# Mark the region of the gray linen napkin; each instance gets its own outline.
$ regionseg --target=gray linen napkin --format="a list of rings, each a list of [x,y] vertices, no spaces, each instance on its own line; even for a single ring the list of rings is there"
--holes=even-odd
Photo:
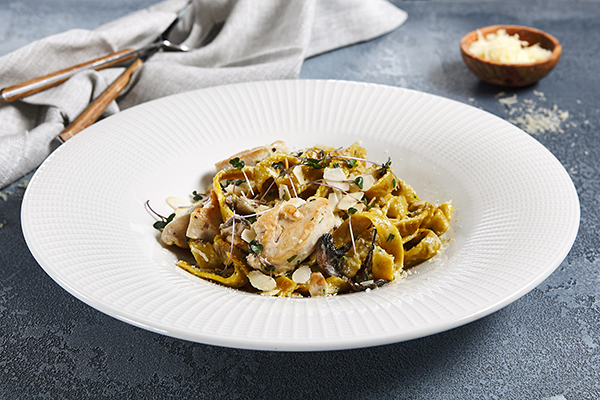
[[[136,72],[129,90],[106,109],[104,116],[147,101],[184,91],[237,82],[298,78],[304,59],[336,48],[371,39],[394,30],[407,19],[406,13],[384,0],[195,0],[194,10],[195,16],[193,31],[184,43],[194,49],[205,32],[217,21],[225,20],[226,24],[213,42],[207,46],[184,53],[157,52]],[[61,85],[15,102],[0,104],[0,189],[37,167],[51,153],[53,140],[97,96],[124,70],[120,66],[103,70],[80,73]],[[185,4],[185,0],[167,0],[104,25],[93,31],[76,29],[42,39],[0,58],[0,87],[5,87],[126,48],[139,48],[149,43],[170,24],[178,10]]]

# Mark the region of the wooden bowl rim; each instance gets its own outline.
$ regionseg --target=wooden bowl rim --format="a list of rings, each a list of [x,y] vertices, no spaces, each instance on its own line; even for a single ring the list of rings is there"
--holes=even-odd
[[[516,25],[492,25],[490,26],[482,27],[465,34],[461,40],[461,52],[465,55],[479,62],[497,66],[508,66],[516,68],[525,67],[548,64],[550,69],[558,60],[562,52],[562,46],[556,38],[550,34],[541,30],[529,27]],[[523,64],[513,64],[497,62],[484,59],[469,52],[467,47],[475,40],[469,40],[473,37],[477,38],[477,31],[484,31],[495,32],[500,29],[525,31],[543,36],[550,40],[554,46],[551,54],[546,60]]]

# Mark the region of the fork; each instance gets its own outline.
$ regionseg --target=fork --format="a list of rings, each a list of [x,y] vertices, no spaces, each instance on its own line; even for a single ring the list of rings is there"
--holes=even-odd
[[[98,70],[117,65],[126,61],[132,60],[136,57],[149,51],[163,47],[171,50],[186,51],[187,47],[180,45],[189,35],[192,29],[194,16],[193,12],[189,12],[193,5],[192,0],[189,0],[184,7],[180,9],[172,23],[150,44],[138,50],[130,49],[125,49],[90,61],[17,84],[10,86],[0,90],[0,103],[13,101],[39,92],[58,85],[62,83],[77,73],[88,70]],[[181,28],[176,32],[175,27]]]
[[[111,102],[116,99],[121,92],[128,84],[133,73],[142,65],[144,61],[158,50],[157,48],[155,51],[136,57],[135,61],[93,102],[56,138],[62,143],[69,139],[98,120],[98,119]],[[221,30],[225,22],[221,21],[214,24],[204,37],[200,41],[196,48],[205,46],[212,42]],[[188,51],[191,49],[185,46],[177,45],[177,47],[167,46],[167,49],[178,51]]]

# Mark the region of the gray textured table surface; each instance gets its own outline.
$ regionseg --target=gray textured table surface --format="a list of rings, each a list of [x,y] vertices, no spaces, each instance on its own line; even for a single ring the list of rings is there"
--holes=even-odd
[[[560,125],[562,132],[543,132],[534,136],[558,158],[573,179],[581,200],[581,228],[569,256],[546,281],[516,302],[487,317],[451,331],[403,343],[346,351],[303,353],[273,353],[221,348],[178,340],[142,330],[106,316],[69,295],[45,274],[27,250],[20,228],[19,211],[28,176],[0,191],[0,399],[35,398],[162,398],[253,399],[262,398],[443,399],[600,399],[600,274],[599,241],[600,178],[600,2],[443,2],[395,1],[409,16],[408,22],[390,35],[306,60],[300,78],[324,78],[373,82],[425,91],[467,103],[516,122],[523,107],[555,107],[570,114]],[[563,57],[553,73],[533,87],[505,91],[507,97],[516,94],[518,103],[509,109],[498,102],[501,89],[479,82],[463,65],[457,46],[461,36],[474,28],[499,23],[529,25],[553,33],[564,45]],[[0,54],[5,54],[36,39],[74,27],[91,28],[155,2],[151,0],[70,1],[0,0]]]

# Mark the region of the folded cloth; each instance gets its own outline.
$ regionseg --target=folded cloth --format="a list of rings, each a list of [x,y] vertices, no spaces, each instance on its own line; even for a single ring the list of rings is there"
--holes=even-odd
[[[194,25],[189,37],[182,43],[193,49],[185,53],[161,52],[155,54],[137,71],[124,95],[110,105],[103,115],[107,116],[129,107],[151,100],[184,91],[237,82],[298,78],[302,64],[306,58],[344,46],[372,39],[396,29],[407,19],[406,13],[384,0],[272,0],[265,2],[246,0],[194,0]],[[124,70],[121,66],[97,71],[87,71],[78,74],[59,86],[11,103],[0,104],[0,188],[4,187],[37,167],[52,151],[54,139]],[[186,0],[167,0],[102,26],[93,31],[76,29],[42,39],[0,58],[0,87],[6,87],[126,48],[139,48],[153,41],[173,20],[177,11],[184,6]],[[202,37],[216,21],[227,21],[213,42],[203,48],[195,48]]]

